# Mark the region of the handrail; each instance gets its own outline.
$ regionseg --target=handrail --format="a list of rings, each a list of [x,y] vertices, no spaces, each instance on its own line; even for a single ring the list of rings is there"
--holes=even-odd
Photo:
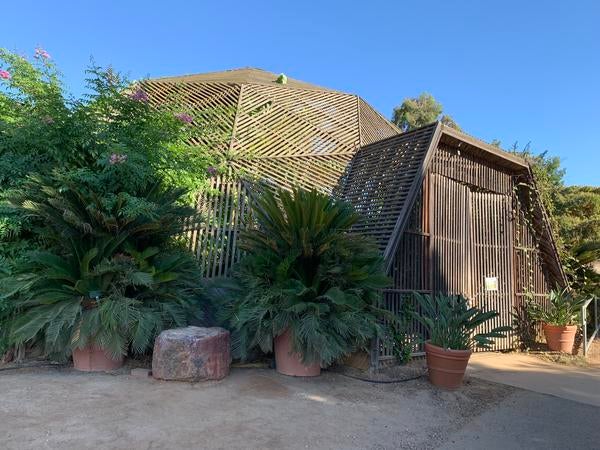
[[[582,324],[583,344],[583,355],[586,356],[593,341],[598,334],[600,330],[600,321],[598,315],[598,297],[594,296],[587,300],[582,304],[581,311]],[[588,306],[594,301],[594,331],[588,340],[587,331],[587,312]]]

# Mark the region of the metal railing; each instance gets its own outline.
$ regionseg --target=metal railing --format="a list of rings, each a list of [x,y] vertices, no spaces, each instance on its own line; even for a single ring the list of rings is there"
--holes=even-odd
[[[598,297],[594,296],[583,303],[581,310],[582,325],[583,343],[583,353],[586,357],[588,352],[591,344],[598,334],[600,329],[600,322],[598,312]],[[594,326],[592,334],[588,338],[588,307],[593,303],[594,312],[593,317],[593,326]]]

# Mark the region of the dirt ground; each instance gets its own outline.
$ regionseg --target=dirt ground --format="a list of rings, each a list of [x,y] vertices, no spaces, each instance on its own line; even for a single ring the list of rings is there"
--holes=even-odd
[[[565,434],[549,416],[548,422],[540,419],[540,408],[553,409],[546,402],[559,401],[564,414],[566,401],[575,428],[569,428],[577,437],[581,434],[577,427],[588,430],[587,435],[567,442],[592,448],[600,439],[593,425],[598,415],[597,408],[470,378],[462,389],[452,392],[437,390],[421,379],[394,384],[376,384],[355,380],[336,373],[326,372],[319,378],[305,379],[286,377],[267,369],[235,369],[224,381],[192,384],[141,379],[129,375],[85,374],[68,369],[46,368],[0,372],[0,436],[2,449],[239,449],[322,448],[332,449],[455,448],[489,448],[519,448],[506,446],[506,435],[510,434],[510,419],[526,424],[532,414],[537,416],[537,428],[528,429],[523,448],[554,448],[554,444],[567,448],[557,434]],[[593,416],[593,422],[586,422],[588,414]],[[491,414],[484,424],[479,422]]]

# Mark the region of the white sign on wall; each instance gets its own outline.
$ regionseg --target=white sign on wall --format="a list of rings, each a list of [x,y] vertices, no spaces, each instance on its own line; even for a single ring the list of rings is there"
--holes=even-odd
[[[498,278],[496,277],[485,277],[485,290],[488,291],[498,291]]]

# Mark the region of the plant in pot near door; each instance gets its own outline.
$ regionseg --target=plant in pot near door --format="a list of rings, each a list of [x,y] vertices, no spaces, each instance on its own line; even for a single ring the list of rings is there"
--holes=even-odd
[[[580,322],[582,301],[577,299],[566,289],[560,291],[554,290],[549,293],[548,304],[545,306],[532,302],[529,305],[529,313],[535,320],[542,323],[544,332],[549,350],[568,353],[572,353],[576,334]]]
[[[467,299],[460,295],[454,296],[440,295],[436,296],[414,293],[418,305],[412,316],[423,325],[428,335],[428,339],[425,343],[425,348],[430,382],[435,385],[443,388],[454,389],[460,387],[472,352],[473,347],[488,348],[494,343],[493,338],[503,338],[511,330],[510,326],[497,327],[488,332],[482,333],[476,333],[477,328],[499,315],[496,311],[484,311],[478,308],[469,306]]]
[[[254,201],[253,216],[256,226],[243,233],[239,242],[246,255],[235,270],[232,279],[219,281],[212,295],[217,295],[224,323],[232,330],[234,355],[242,359],[257,350],[267,353],[274,351],[277,369],[280,373],[297,376],[314,376],[320,374],[320,369],[359,349],[367,347],[372,339],[384,333],[380,318],[388,313],[378,307],[381,299],[380,289],[388,286],[388,278],[384,275],[382,258],[374,245],[362,237],[349,233],[349,229],[359,219],[351,206],[314,191],[296,189],[292,192],[280,191],[275,195],[267,191]]]

